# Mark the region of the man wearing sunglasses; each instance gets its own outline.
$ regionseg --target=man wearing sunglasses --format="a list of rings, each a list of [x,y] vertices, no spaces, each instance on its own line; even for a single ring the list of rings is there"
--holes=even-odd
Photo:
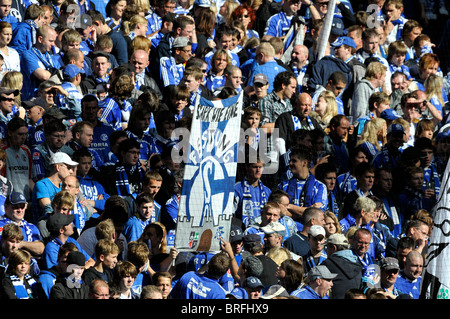
[[[4,87],[0,87],[0,139],[6,139],[6,127],[13,114],[13,110],[15,102],[15,96],[19,95],[19,90],[11,89]],[[16,111],[18,110],[16,107]]]

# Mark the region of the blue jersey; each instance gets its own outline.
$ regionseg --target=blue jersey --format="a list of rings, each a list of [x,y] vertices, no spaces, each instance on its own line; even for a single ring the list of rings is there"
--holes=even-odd
[[[26,221],[27,220],[22,220],[20,227],[24,236],[23,242],[24,241],[31,242],[39,240],[42,240],[39,229],[33,224]],[[13,222],[12,220],[5,216],[1,216],[0,219],[0,238],[1,240],[1,235],[3,231],[3,229],[5,225]]]
[[[135,216],[133,216],[129,218],[124,227],[123,233],[127,240],[127,242],[135,241],[139,239],[143,232],[145,228],[149,223],[154,221],[148,220],[142,220],[142,219]]]
[[[260,181],[256,187],[249,185],[247,179],[242,180],[242,181],[235,184],[235,193],[234,197],[235,211],[235,217],[243,221],[246,227],[249,225],[250,220],[254,219],[260,216],[262,208],[267,201],[272,191]]]
[[[128,101],[123,102],[120,106],[115,99],[111,98],[107,98],[98,104],[102,110],[102,114],[100,120],[105,122],[111,124],[115,130],[122,130],[122,124],[128,123],[129,116],[132,106]]]
[[[126,132],[129,138],[132,138],[136,140],[140,143],[141,147],[140,148],[140,159],[146,162],[147,162],[150,156],[155,153],[159,153],[159,151],[157,147],[155,138],[148,133],[144,132],[141,138],[140,138],[135,134],[128,130],[124,131]]]
[[[109,163],[109,157],[108,155],[110,151],[109,136],[114,132],[114,128],[109,124],[99,121],[97,125],[94,128],[94,134],[90,149],[95,150],[100,157],[103,163]]]
[[[420,293],[420,289],[422,278],[423,277],[418,277],[417,279],[411,280],[405,275],[404,271],[400,271],[396,281],[395,284],[395,288],[399,291],[404,294],[408,294],[414,299],[419,299]]]
[[[104,210],[105,202],[111,195],[107,194],[103,186],[98,182],[94,180],[91,176],[88,175],[84,177],[76,176],[79,180],[80,184],[80,189],[84,197],[88,200],[93,200],[95,203],[94,208],[100,210]],[[99,199],[99,195],[103,195],[103,199]]]
[[[294,177],[288,180],[281,181],[281,182],[278,186],[278,188],[288,193],[290,197],[290,202],[295,205],[302,207],[309,207],[316,203],[320,203],[323,205],[320,207],[323,211],[328,205],[328,199],[326,186],[322,182],[318,181],[310,174],[307,180],[301,180]]]
[[[326,294],[323,298],[308,285],[306,285],[299,289],[294,290],[290,295],[296,297],[297,297],[300,299],[329,299],[329,296],[327,295]]]
[[[220,285],[218,280],[208,277],[207,273],[203,274],[198,274],[193,271],[190,271],[182,276],[173,288],[170,294],[173,299],[226,299],[226,290]]]
[[[56,238],[52,238],[47,244],[45,247],[43,254],[43,258],[46,266],[46,269],[49,269],[54,266],[57,265],[58,261],[58,253],[60,248],[63,244],[60,240]],[[77,248],[79,252],[83,253],[84,257],[87,262],[91,257],[85,252],[81,246],[74,238],[70,237],[69,237],[66,242],[67,243],[74,243]]]

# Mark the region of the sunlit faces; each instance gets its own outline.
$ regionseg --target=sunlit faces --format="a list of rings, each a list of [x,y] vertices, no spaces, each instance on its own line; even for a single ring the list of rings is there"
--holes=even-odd
[[[261,178],[264,168],[264,164],[261,162],[256,162],[258,163],[254,163],[247,165],[247,175],[250,181],[255,181]]]
[[[295,92],[297,88],[297,80],[294,78],[290,78],[290,81],[288,85],[282,85],[283,91],[283,97],[288,99],[292,98],[292,97]]]
[[[326,113],[328,107],[328,103],[326,102],[325,98],[321,97],[319,97],[315,106],[315,112],[319,114],[320,116],[324,116]]]
[[[257,113],[255,113],[248,115],[245,119],[245,123],[247,127],[252,128],[258,128],[259,126],[261,116]]]
[[[93,61],[92,65],[94,73],[99,77],[102,78],[106,75],[110,66],[110,62],[109,62],[108,58],[100,56],[96,58]]]
[[[189,92],[196,92],[198,89],[201,83],[201,80],[196,80],[194,77],[194,76],[189,75],[185,77],[184,76],[182,81],[184,85],[188,88]]]
[[[12,0],[1,0],[0,3],[0,18],[2,18],[2,19],[8,16],[10,12],[12,3]]]
[[[367,52],[371,54],[375,54],[378,50],[380,40],[378,36],[371,37],[363,42],[363,49]]]
[[[289,161],[289,167],[293,175],[298,177],[301,178],[306,178],[308,175],[309,168],[308,167],[308,161],[300,158],[296,156],[291,156],[290,160]]]
[[[168,296],[172,288],[172,283],[170,278],[166,277],[160,277],[159,276],[158,281],[155,285],[162,290],[163,299],[166,299]]]
[[[337,175],[336,172],[330,172],[326,174],[323,179],[323,182],[327,188],[328,191],[333,191],[336,184]]]
[[[0,97],[0,111],[5,115],[7,115],[12,112],[13,107],[15,103],[15,97],[13,93],[9,94],[1,94]]]
[[[75,138],[78,143],[82,146],[88,148],[90,147],[93,140],[94,133],[93,132],[93,128],[86,125],[80,132],[77,132]]]
[[[12,38],[12,28],[11,28],[5,27],[7,28],[3,28],[0,33],[0,44],[3,46],[8,45],[10,42]],[[1,5],[0,7],[1,9]]]
[[[399,19],[403,10],[402,9],[404,8],[397,8],[395,4],[389,4],[385,6],[384,10],[387,17],[388,18],[392,21]]]
[[[157,194],[161,187],[162,183],[162,181],[159,181],[151,178],[147,186],[145,184],[144,191],[154,196]]]
[[[142,219],[145,220],[149,220],[151,217],[153,213],[154,209],[154,202],[148,202],[146,203],[142,203],[138,208],[138,212]]]

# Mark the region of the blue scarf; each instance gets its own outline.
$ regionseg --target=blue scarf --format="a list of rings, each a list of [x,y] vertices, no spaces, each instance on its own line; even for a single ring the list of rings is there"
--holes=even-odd
[[[137,169],[142,179],[143,175],[143,170],[139,161],[138,161],[136,165],[132,166],[126,166],[122,163],[118,163],[116,166],[116,188],[119,196],[124,196],[133,195],[132,191],[131,193],[128,177],[128,173],[131,175],[133,175]]]
[[[15,293],[18,299],[27,299],[34,298],[33,295],[33,291],[37,284],[37,282],[28,274],[26,274],[23,282],[15,275],[11,275],[10,278],[15,290]],[[26,289],[25,280],[31,288]]]
[[[36,42],[36,34],[38,27],[35,21],[34,21],[30,19],[26,19],[28,20],[24,20],[24,23],[28,24],[31,28],[32,41],[32,45],[34,45]]]
[[[312,205],[312,199],[315,181],[315,177],[310,173],[308,177],[304,182],[294,177],[290,179],[288,183],[286,192],[291,196],[291,202],[296,205],[302,207],[308,207]]]
[[[336,197],[332,191],[330,191],[328,197],[329,195],[329,210],[337,217],[339,217],[339,207],[338,203],[336,199]]]
[[[264,190],[262,182],[258,180],[258,185],[260,196],[259,208],[253,206],[253,202],[259,198],[252,198],[251,192],[250,190],[252,186],[248,183],[248,179],[244,178],[241,183],[243,186],[242,214],[242,219],[245,225],[248,225],[251,219],[259,216],[261,211],[265,204],[268,200],[267,195]]]
[[[435,192],[435,197],[437,198],[439,194],[440,190],[440,184],[439,175],[434,165],[430,165],[429,167],[424,168],[424,185],[423,189],[426,189],[433,188]]]
[[[311,251],[308,251],[308,252],[305,259],[307,268],[308,271],[315,267],[315,266],[319,265],[324,261],[327,259],[327,255],[325,251],[326,250],[323,250],[319,258],[318,264],[315,263],[314,258],[311,254]]]

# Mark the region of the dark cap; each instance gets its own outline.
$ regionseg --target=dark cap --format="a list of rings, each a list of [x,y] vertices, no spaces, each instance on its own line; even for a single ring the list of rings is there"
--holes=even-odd
[[[244,246],[245,245],[254,245],[260,243],[261,245],[262,241],[261,238],[258,234],[252,233],[253,234],[248,234],[243,237]]]
[[[93,60],[98,57],[104,57],[108,59],[109,62],[110,60],[110,54],[106,53],[108,52],[102,51],[98,51],[94,52],[92,56],[92,60]]]
[[[264,85],[268,84],[268,79],[266,75],[262,73],[259,73],[254,76],[253,81],[254,85],[256,83],[260,83]]]
[[[247,277],[244,282],[243,285],[243,287],[256,288],[260,288],[262,289],[264,287],[260,279],[256,277]]]
[[[242,230],[239,226],[234,225],[231,227],[230,236],[230,242],[240,241],[243,239],[243,235]]]
[[[332,21],[331,32],[331,34],[342,36],[346,33],[344,25],[343,20],[337,17],[334,17]]]
[[[0,94],[4,94],[8,95],[13,94],[16,96],[19,95],[20,91],[17,89],[12,89],[5,87],[0,87]]]
[[[68,265],[72,265],[74,264],[80,266],[85,266],[86,262],[84,254],[78,251],[72,251],[68,254],[66,262]]]
[[[72,214],[68,215],[60,213],[53,213],[49,218],[47,221],[46,225],[49,232],[57,232],[62,228],[67,225],[71,224],[74,220],[74,215]]]
[[[393,257],[387,257],[383,259],[382,259],[380,263],[380,268],[383,270],[398,270],[400,269],[398,261],[399,260]]]
[[[26,109],[29,109],[35,106],[39,106],[43,108],[43,109],[47,109],[47,105],[46,100],[40,97],[34,97],[30,99],[30,100],[22,102],[22,106]]]
[[[68,117],[57,107],[51,107],[47,109],[44,112],[42,117],[44,118],[48,117],[52,117],[60,120],[65,119]]]
[[[18,192],[12,192],[8,198],[6,199],[6,203],[9,203],[13,205],[28,203],[25,197],[22,193]]]

